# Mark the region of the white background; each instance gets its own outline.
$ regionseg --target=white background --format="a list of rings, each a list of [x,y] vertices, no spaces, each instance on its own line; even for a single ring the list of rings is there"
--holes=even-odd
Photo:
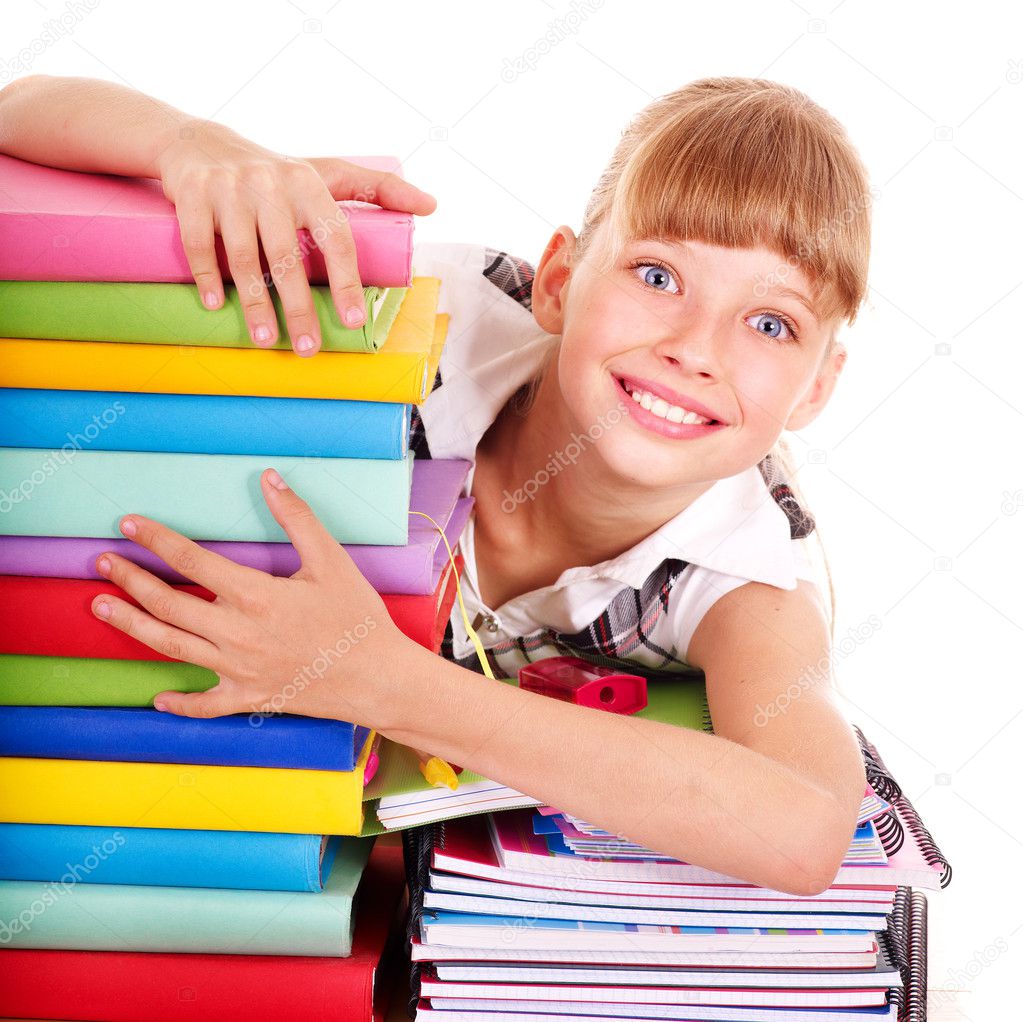
[[[826,546],[837,592],[836,642],[876,615],[882,626],[836,664],[849,715],[873,739],[955,866],[953,886],[931,895],[931,986],[967,989],[946,1017],[995,1018],[1010,1005],[1023,960],[1020,864],[1023,860],[1023,811],[1018,781],[1023,730],[1020,654],[1023,619],[1019,590],[1023,521],[1021,341],[1023,178],[1018,155],[1023,108],[1023,40],[1019,16],[997,3],[895,5],[842,0],[707,5],[525,0],[512,4],[197,3],[148,4],[101,0],[93,6],[26,2],[5,4],[0,59],[10,63],[28,46],[31,71],[117,80],[295,156],[396,153],[409,179],[439,197],[439,211],[418,223],[418,239],[484,242],[536,261],[559,223],[578,229],[586,199],[629,118],[650,100],[695,78],[723,74],[769,77],[801,88],[845,123],[880,193],[875,202],[869,304],[844,338],[851,355],[833,401],[816,424],[790,438]],[[51,46],[37,44],[48,22],[63,14],[72,27]],[[517,57],[532,65],[514,73]]]

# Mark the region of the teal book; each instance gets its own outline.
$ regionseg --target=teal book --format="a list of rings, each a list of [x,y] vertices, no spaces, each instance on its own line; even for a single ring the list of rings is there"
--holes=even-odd
[[[343,544],[407,545],[413,456],[410,451],[404,459],[366,459],[85,450],[71,451],[30,448],[0,448],[0,502],[4,510],[2,528],[5,535],[104,537],[122,538],[117,524],[123,515],[134,512],[151,518],[194,540],[290,542],[266,504],[259,481],[262,471],[273,466],[306,502],[331,534]]]

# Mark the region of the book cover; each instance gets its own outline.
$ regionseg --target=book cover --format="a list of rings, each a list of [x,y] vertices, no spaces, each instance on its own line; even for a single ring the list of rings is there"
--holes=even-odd
[[[341,839],[319,835],[152,828],[0,823],[0,879],[56,882],[61,884],[84,883],[314,892],[322,891],[324,877],[329,871]]]
[[[266,455],[211,455],[157,452],[80,450],[69,459],[59,451],[31,448],[0,448],[0,487],[16,494],[3,518],[5,534],[109,537],[122,538],[117,524],[125,513],[138,513],[154,519],[192,539],[235,540],[288,543],[288,536],[273,516],[263,496],[259,480],[269,461]],[[306,501],[329,532],[341,542],[404,545],[408,539],[408,515],[413,457],[412,452],[400,460],[275,457],[272,465]]]
[[[362,825],[363,773],[372,742],[366,740],[354,771],[333,771],[162,763],[0,757],[0,818],[6,822],[123,827],[172,828],[317,834],[359,835]]]
[[[70,390],[0,387],[0,447],[52,448],[74,453],[78,449],[337,458],[402,459],[407,453],[411,405],[401,403],[334,400],[323,398],[244,397],[208,394],[169,394],[100,390]]]
[[[0,153],[0,279],[61,281],[65,280],[194,282],[182,244],[175,206],[164,194],[160,180],[74,171],[37,164]],[[411,278],[413,215],[348,200],[336,203],[352,233],[360,281],[366,286],[407,286]],[[298,228],[298,247],[307,279],[313,284],[328,284],[325,260],[309,230]],[[347,160],[369,168],[401,174],[401,162],[392,156],[353,156]],[[223,281],[233,279],[221,239],[216,237],[215,252]],[[264,275],[270,272],[262,251],[259,258]]]
[[[0,335],[15,338],[81,340],[245,348],[254,348],[239,293],[234,284],[224,284],[224,302],[218,310],[204,307],[195,284],[0,280]],[[313,285],[310,289],[312,305],[319,324],[322,351],[345,352],[375,352],[383,345],[407,288],[363,288],[367,320],[359,327],[349,328],[340,320],[329,287]],[[279,338],[272,348],[291,350],[292,343],[278,289],[268,291],[277,317]]]
[[[353,771],[368,735],[368,729],[342,721],[291,715],[232,714],[213,718],[190,718],[145,707],[0,706],[0,756],[256,767],[334,771]]]

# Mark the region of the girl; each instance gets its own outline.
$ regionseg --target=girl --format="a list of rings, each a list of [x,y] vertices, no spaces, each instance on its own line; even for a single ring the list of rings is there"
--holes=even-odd
[[[459,764],[662,853],[776,890],[809,896],[829,888],[850,842],[865,782],[859,744],[836,704],[825,605],[802,547],[815,524],[785,480],[783,431],[803,428],[825,408],[847,355],[836,335],[864,298],[869,246],[868,183],[863,167],[840,125],[801,92],[762,80],[723,78],[697,81],[652,103],[630,124],[590,199],[580,234],[559,226],[536,265],[473,246],[419,246],[415,272],[440,275],[452,320],[434,391],[420,407],[412,441],[418,457],[471,457],[475,517],[464,538],[466,603],[499,676],[539,657],[568,651],[666,671],[705,673],[714,735],[566,704],[478,677],[457,604],[439,659],[398,632],[377,595],[298,494],[270,467],[260,477],[265,501],[301,556],[302,569],[287,579],[239,566],[140,514],[122,519],[122,533],[218,596],[211,604],[180,593],[127,559],[106,553],[96,566],[144,607],[103,596],[94,613],[160,652],[210,668],[221,680],[205,694],[161,693],[157,709],[200,717],[279,707],[286,686],[288,712],[358,721],[394,740]],[[217,306],[223,293],[212,250],[215,231],[222,236],[235,281],[258,279],[257,236],[273,268],[295,244],[295,229],[332,215],[333,199],[374,195],[381,205],[429,214],[434,200],[409,184],[331,159],[290,160],[126,89],[104,83],[30,76],[0,92],[0,147],[15,156],[85,170],[158,176],[177,211],[199,290]],[[319,338],[300,264],[297,271],[274,269],[292,337],[313,354]],[[362,305],[349,237],[341,230],[325,243],[337,310]],[[258,293],[246,311],[255,344],[275,339],[272,305]],[[292,682],[359,625],[361,635],[316,681]]]

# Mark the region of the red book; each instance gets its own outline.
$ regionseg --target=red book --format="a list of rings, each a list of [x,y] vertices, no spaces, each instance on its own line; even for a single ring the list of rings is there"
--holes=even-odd
[[[136,606],[138,602],[113,583],[103,580],[73,579],[26,576],[0,575],[0,616],[4,621],[4,628],[0,630],[0,653],[93,658],[168,661],[173,660],[98,618],[92,611],[92,601],[101,594],[115,595]],[[455,575],[449,562],[434,593],[423,595],[381,594],[390,615],[402,632],[431,651],[437,652],[455,600]],[[171,587],[211,602],[216,596],[195,583]],[[463,561],[460,554],[455,554],[455,563],[460,574]]]
[[[116,1022],[246,1022],[272,1018],[276,1022],[383,1022],[393,978],[380,965],[404,887],[404,870],[400,845],[376,842],[359,889],[352,955],[342,958],[55,950],[0,950],[0,1016],[37,1019],[105,1020]]]

